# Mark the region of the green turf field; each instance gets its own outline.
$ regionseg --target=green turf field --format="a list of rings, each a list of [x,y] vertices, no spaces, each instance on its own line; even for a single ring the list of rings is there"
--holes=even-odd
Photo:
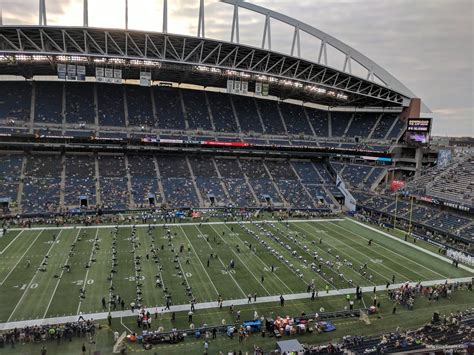
[[[48,229],[12,231],[0,239],[0,323],[86,313],[102,312],[101,298],[105,297],[108,301],[111,293],[119,294],[126,301],[126,307],[137,298],[137,284],[141,283],[143,305],[150,307],[165,305],[164,289],[155,287],[156,274],[160,274],[174,305],[189,304],[190,299],[185,289],[190,286],[198,303],[216,300],[219,294],[226,300],[246,298],[248,294],[256,293],[258,297],[283,294],[303,293],[313,278],[318,290],[324,290],[328,284],[331,290],[362,286],[383,285],[395,275],[396,282],[446,279],[471,276],[469,272],[422,252],[351,221],[342,219],[337,221],[279,223],[255,225],[219,224],[170,225],[172,238],[168,241],[165,228],[157,226],[148,235],[148,227],[137,227],[135,249],[132,254],[134,241],[130,240],[131,227],[119,227],[116,239],[117,271],[109,281],[108,277],[112,268],[113,227]],[[315,250],[323,260],[321,273],[313,272],[310,267]],[[336,261],[337,254],[342,265],[339,269],[326,267],[325,260]],[[136,274],[134,260],[135,256],[141,256],[141,272]],[[150,251],[156,247],[160,264],[155,263]],[[366,276],[362,276],[358,269],[367,262]],[[46,271],[37,271],[47,255]],[[61,267],[67,263],[72,269],[68,273]],[[236,268],[229,270],[228,265],[233,259]],[[80,288],[85,288],[85,298],[80,298]],[[279,238],[279,242],[267,236],[268,232]],[[267,242],[268,250],[255,238]],[[246,231],[243,227],[255,231],[255,236]],[[277,258],[271,251],[278,252],[281,257]],[[344,260],[352,263],[352,267],[346,266]],[[373,240],[372,246],[367,245],[369,238]],[[75,243],[74,254],[69,253]],[[219,258],[210,258],[211,253]],[[90,268],[85,267],[90,261]]]

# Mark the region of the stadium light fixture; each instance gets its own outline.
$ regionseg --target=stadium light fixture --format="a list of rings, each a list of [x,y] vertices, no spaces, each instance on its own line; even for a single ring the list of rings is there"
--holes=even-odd
[[[32,57],[33,61],[40,62],[44,61],[48,61],[49,59],[49,57],[42,55],[33,55]]]
[[[110,58],[108,61],[113,64],[118,64],[122,65],[126,64],[126,60],[121,58]]]
[[[15,57],[16,61],[23,62],[27,61],[31,61],[31,56],[20,54],[19,55],[15,55]]]
[[[65,62],[86,62],[88,61],[87,57],[77,56],[56,56],[56,61]]]

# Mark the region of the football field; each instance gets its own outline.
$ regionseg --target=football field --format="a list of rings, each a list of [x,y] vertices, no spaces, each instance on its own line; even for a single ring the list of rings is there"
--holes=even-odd
[[[456,268],[447,261],[418,249],[412,244],[391,238],[369,227],[349,219],[342,218],[329,220],[280,222],[273,221],[250,223],[188,223],[152,226],[138,225],[134,237],[131,226],[121,226],[115,231],[115,226],[52,228],[37,228],[26,230],[12,230],[0,239],[0,323],[93,313],[115,310],[112,300],[119,294],[127,310],[132,302],[149,307],[164,307],[167,297],[172,305],[189,304],[193,297],[199,303],[216,301],[219,295],[226,301],[242,299],[255,294],[259,297],[299,294],[307,293],[312,282],[319,291],[354,288],[358,286],[383,287],[394,278],[396,282],[442,280],[472,276],[471,272],[462,268]],[[107,301],[104,309],[102,302],[103,297]],[[122,310],[119,302],[115,309]]]

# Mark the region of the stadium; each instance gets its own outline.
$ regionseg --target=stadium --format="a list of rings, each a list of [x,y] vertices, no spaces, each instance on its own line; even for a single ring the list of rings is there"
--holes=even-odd
[[[157,32],[129,29],[127,0],[124,29],[89,27],[88,0],[83,0],[83,26],[48,26],[45,0],[39,0],[39,25],[3,25],[0,9],[0,340],[0,354],[135,353],[277,354],[473,352],[474,306],[472,287],[474,276],[474,177],[473,139],[436,140],[431,133],[433,114],[424,102],[392,74],[354,48],[319,29],[271,9],[239,0],[220,0],[219,5],[233,10],[227,42],[206,36],[204,0],[199,0],[198,29],[196,36],[168,32],[168,0],[163,1],[163,28]],[[241,41],[241,12],[263,19],[264,25],[260,47]],[[272,50],[279,37],[271,32],[277,22],[289,27],[291,43],[287,52]],[[303,56],[303,37],[319,43],[316,59]]]

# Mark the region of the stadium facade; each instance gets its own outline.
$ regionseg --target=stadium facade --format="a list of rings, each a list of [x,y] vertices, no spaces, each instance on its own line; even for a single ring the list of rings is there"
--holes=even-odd
[[[128,29],[128,18],[124,30],[88,27],[87,1],[84,1],[84,25],[80,27],[48,26],[44,1],[40,1],[39,26],[0,26],[0,137],[2,184],[0,197],[5,216],[74,212],[117,211],[146,208],[259,208],[334,211],[344,208],[354,212],[358,209],[382,219],[433,233],[472,244],[472,188],[455,197],[450,192],[413,188],[437,162],[438,152],[430,148],[431,112],[415,94],[387,71],[358,51],[326,33],[285,15],[240,0],[222,0],[222,6],[234,6],[230,41],[215,40],[205,35],[205,7],[201,0],[197,37],[168,33],[167,4],[165,0],[162,32],[147,32]],[[261,46],[257,47],[240,42],[239,12],[243,9],[266,19]],[[293,30],[289,53],[272,51],[272,24],[281,21]],[[320,42],[317,60],[302,57],[301,38],[302,33]],[[330,47],[344,57],[342,69],[331,62]],[[380,196],[375,193],[389,190],[399,182],[406,187],[392,196]],[[471,158],[462,158],[461,163],[472,169]],[[352,73],[356,66],[363,69],[364,75]]]

